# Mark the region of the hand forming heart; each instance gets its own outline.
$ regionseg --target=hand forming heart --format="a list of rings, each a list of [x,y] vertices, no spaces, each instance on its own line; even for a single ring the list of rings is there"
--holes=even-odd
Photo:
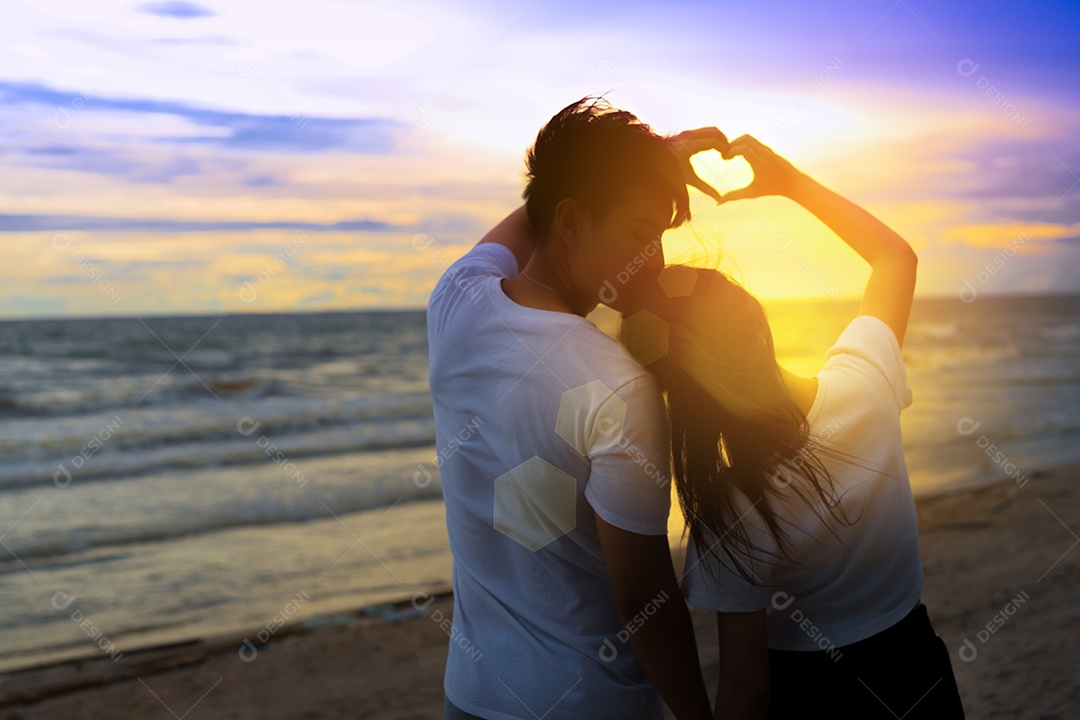
[[[669,146],[679,160],[686,183],[698,189],[711,197],[719,204],[733,200],[771,195],[785,195],[801,172],[751,135],[743,135],[729,143],[723,132],[713,126],[683,132],[668,138]],[[722,195],[698,176],[690,163],[690,158],[696,153],[713,149],[718,150],[724,159],[729,160],[740,154],[744,157],[753,171],[754,179],[748,186],[731,191]]]
[[[719,203],[721,199],[721,194],[699,177],[690,163],[690,158],[696,153],[713,149],[723,152],[728,149],[728,142],[725,134],[715,127],[706,127],[682,132],[667,139],[668,146],[678,159],[686,184],[698,189],[711,197]]]
[[[802,175],[790,162],[776,154],[773,150],[750,135],[745,134],[730,142],[726,150],[720,150],[724,159],[731,159],[738,155],[743,156],[750,166],[753,173],[753,180],[745,187],[730,191],[717,198],[718,204],[734,200],[772,195],[787,195],[798,177]]]

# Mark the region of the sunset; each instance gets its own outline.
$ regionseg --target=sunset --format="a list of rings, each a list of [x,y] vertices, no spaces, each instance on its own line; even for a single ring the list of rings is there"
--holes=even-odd
[[[1069,292],[1080,289],[1076,174],[1080,159],[1074,11],[1044,3],[1015,15],[1005,7],[843,3],[819,9],[792,4],[727,9],[689,4],[657,14],[645,4],[589,5],[396,4],[377,7],[324,1],[287,11],[257,3],[129,2],[84,4],[48,2],[11,6],[1,31],[7,58],[0,82],[4,126],[1,229],[9,250],[0,302],[2,316],[131,315],[422,307],[441,270],[435,254],[454,260],[520,200],[524,151],[551,112],[584,94],[599,93],[664,134],[715,124],[731,138],[748,132],[869,208],[910,241],[922,260],[917,297],[956,296],[967,281],[983,294]],[[719,243],[727,262],[762,268],[749,287],[765,298],[855,296],[864,278],[843,248],[821,248],[830,274],[819,278],[798,256],[822,244],[828,231],[781,199],[718,209],[698,194],[691,225],[665,238],[669,257],[695,247],[694,234]],[[747,164],[708,154],[694,160],[703,177],[725,192],[749,181]],[[273,266],[277,269],[248,304],[239,291]],[[776,233],[791,237],[789,249],[777,251]],[[418,232],[434,239],[418,251]]]
[[[0,25],[0,243],[0,499],[0,715],[7,720],[98,717],[780,718],[1070,718],[1080,713],[1079,654],[1073,645],[1080,533],[1080,7],[1060,1],[1023,6],[903,0],[769,3],[490,1],[12,0]]]

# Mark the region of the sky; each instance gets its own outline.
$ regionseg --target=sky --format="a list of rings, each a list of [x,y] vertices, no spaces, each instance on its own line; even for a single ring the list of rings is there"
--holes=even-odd
[[[907,239],[920,255],[918,296],[952,296],[970,302],[986,294],[1080,292],[1080,43],[1080,5],[867,0],[836,2],[570,2],[563,0],[395,2],[139,0],[8,0],[0,30],[0,177],[0,317],[135,315],[422,307],[441,272],[522,201],[524,153],[545,121],[571,101],[599,93],[665,134],[702,126],[717,126],[731,139],[748,132],[823,184],[866,208]],[[664,236],[668,261],[718,262],[765,300],[857,298],[869,270],[828,228],[786,197],[745,200],[719,206],[692,190],[693,222]],[[693,159],[699,174],[724,193],[752,178],[745,161],[707,153]]]

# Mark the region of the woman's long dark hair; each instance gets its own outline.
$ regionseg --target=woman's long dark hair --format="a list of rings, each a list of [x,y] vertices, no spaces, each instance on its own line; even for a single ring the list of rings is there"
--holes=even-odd
[[[666,339],[636,335],[630,323],[625,323],[622,338],[634,355],[649,360],[658,355],[655,343],[667,344],[667,353],[648,365],[667,395],[675,485],[689,531],[703,554],[719,544],[745,579],[755,583],[759,580],[741,558],[762,556],[763,549],[754,543],[742,523],[736,489],[749,499],[783,556],[788,556],[788,541],[776,504],[797,499],[818,513],[824,511],[846,521],[822,456],[839,455],[811,436],[809,423],[789,394],[775,356],[772,336],[763,307],[753,296],[719,271],[675,266],[685,277],[692,271],[692,292],[685,298],[672,298]]]

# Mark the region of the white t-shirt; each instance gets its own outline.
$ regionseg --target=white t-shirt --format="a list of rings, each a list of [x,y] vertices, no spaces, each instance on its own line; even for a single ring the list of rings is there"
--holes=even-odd
[[[735,552],[762,584],[745,581],[719,544],[703,558],[693,541],[689,543],[682,589],[691,605],[727,612],[747,612],[767,608],[768,647],[786,650],[830,650],[865,639],[895,624],[914,608],[922,591],[923,572],[919,554],[916,513],[903,454],[899,414],[912,400],[900,347],[890,327],[874,316],[856,316],[829,351],[818,377],[818,392],[807,419],[819,445],[844,452],[852,461],[821,457],[831,475],[840,504],[853,525],[841,524],[820,509],[820,518],[786,486],[784,501],[771,503],[789,540],[794,563],[780,555],[759,514],[744,494],[737,493],[741,523],[761,552]],[[803,480],[786,468],[773,478],[780,487]]]
[[[518,272],[515,256],[504,245],[481,243],[448,269],[434,290],[427,309],[430,371],[441,479],[453,565],[454,618],[444,684],[446,696],[463,711],[489,718],[577,717],[600,718],[661,718],[664,706],[625,638],[619,639],[620,624],[596,529],[594,511],[612,525],[640,534],[666,535],[670,501],[666,408],[655,380],[616,342],[580,316],[522,307],[506,296],[499,281]]]

